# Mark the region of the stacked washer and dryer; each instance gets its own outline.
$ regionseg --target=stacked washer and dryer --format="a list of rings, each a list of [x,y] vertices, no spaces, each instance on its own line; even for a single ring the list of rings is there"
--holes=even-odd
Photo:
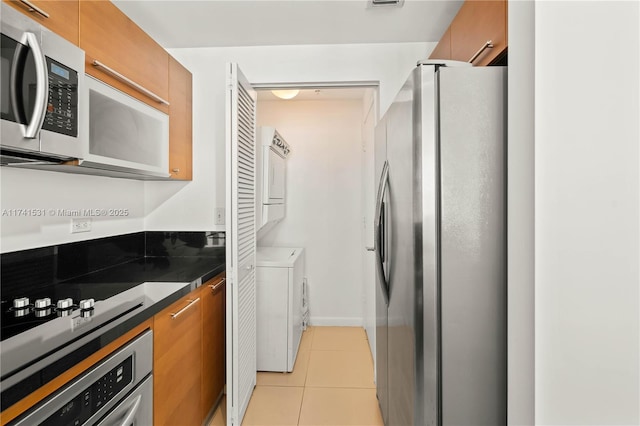
[[[306,298],[306,284],[304,276],[304,248],[296,247],[272,247],[258,246],[257,251],[256,301],[257,323],[257,371],[291,372],[294,366],[303,331],[308,322],[308,304]],[[256,156],[256,216],[258,245],[261,238],[274,228],[285,217],[286,205],[286,160],[291,148],[274,127],[260,127],[258,131],[259,140]]]

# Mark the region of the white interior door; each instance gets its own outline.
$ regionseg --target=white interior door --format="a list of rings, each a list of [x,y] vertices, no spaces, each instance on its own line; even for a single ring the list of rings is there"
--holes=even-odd
[[[367,90],[363,104],[365,113],[362,128],[362,144],[363,148],[362,157],[362,191],[363,221],[364,225],[362,234],[363,256],[363,299],[364,303],[363,310],[364,324],[374,362],[376,362],[376,300],[375,253],[365,248],[374,248],[375,193],[378,176],[375,177],[374,154],[375,127],[378,120],[377,107],[377,89],[372,88]]]
[[[256,281],[255,259],[256,255],[255,202],[255,189],[256,93],[241,72],[236,63],[229,63],[227,73],[226,144],[227,148],[226,227],[226,256],[227,278],[230,289],[227,293],[226,337],[227,357],[227,424],[236,426],[241,424],[256,383]]]

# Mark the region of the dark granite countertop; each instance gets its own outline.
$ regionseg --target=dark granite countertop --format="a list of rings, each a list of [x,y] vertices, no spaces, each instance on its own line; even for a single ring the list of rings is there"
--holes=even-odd
[[[186,283],[180,290],[165,297],[144,310],[136,318],[141,322],[163,309],[212,278],[225,271],[225,256],[221,255],[216,257],[204,256],[156,256],[137,259],[58,284],[58,287],[66,287],[66,291],[74,291],[74,301],[83,299],[82,293],[86,293],[86,297],[107,298],[134,287],[143,283],[152,283],[161,287],[163,282],[180,283]]]
[[[224,250],[217,256],[148,256],[130,261],[60,283],[56,286],[75,300],[91,297],[98,299],[106,299],[145,283],[152,293],[154,287],[161,287],[165,283],[185,283],[179,289],[168,294],[162,289],[158,288],[158,293],[162,293],[163,297],[139,312],[120,327],[120,335],[147,319],[151,317],[212,278],[225,271],[226,266]]]
[[[225,271],[225,255],[216,256],[150,256],[134,260],[57,284],[58,287],[75,300],[91,297],[98,299],[105,299],[135,287],[143,283],[160,286],[164,283],[184,283],[185,285],[175,292],[157,301],[138,314],[135,319],[138,323],[144,321],[190,292],[194,290],[207,281]],[[131,327],[135,326],[135,321],[131,321]]]
[[[204,256],[190,256],[186,257],[164,256],[145,257],[136,259],[60,283],[60,285],[74,285],[102,283],[123,283],[138,284],[144,282],[192,282],[199,279],[205,281],[217,275],[225,270],[225,256],[221,255],[216,257]]]

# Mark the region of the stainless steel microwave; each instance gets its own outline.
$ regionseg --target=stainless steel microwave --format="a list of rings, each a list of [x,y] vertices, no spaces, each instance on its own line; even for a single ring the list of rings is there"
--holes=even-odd
[[[15,158],[17,163],[35,159],[68,159],[81,157],[83,149],[79,136],[81,99],[80,95],[84,79],[84,52],[76,46],[52,32],[38,23],[2,2],[1,7],[1,57],[0,80],[1,142],[3,164],[11,163],[6,158]]]
[[[129,173],[160,178],[168,178],[169,130],[169,119],[168,115],[86,74],[85,79],[85,88],[81,95],[85,106],[81,114],[81,123],[85,123],[80,138],[86,142],[84,151],[79,162],[79,167]]]

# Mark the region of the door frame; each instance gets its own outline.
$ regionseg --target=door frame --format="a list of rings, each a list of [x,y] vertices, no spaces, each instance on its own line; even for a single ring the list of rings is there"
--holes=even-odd
[[[249,80],[248,82],[253,89],[257,91],[284,89],[323,89],[370,88],[374,90],[375,106],[376,110],[374,112],[376,119],[376,123],[380,116],[379,110],[380,82],[371,80],[351,81],[306,82],[282,82],[254,83]],[[230,363],[226,362],[226,379],[225,394],[230,387],[229,384],[233,382],[233,371],[230,367]],[[225,328],[227,333],[226,344],[228,345],[239,337],[233,335],[233,330],[228,323]],[[225,302],[228,310],[232,309],[233,305],[231,301],[232,292],[227,290],[226,295],[227,300]],[[228,181],[225,186],[225,200],[229,205],[231,187]],[[225,157],[225,166],[229,168],[231,160],[231,151],[226,148]],[[229,213],[230,205],[227,206],[227,216],[230,217]],[[366,256],[366,248],[364,245],[362,248]],[[228,259],[226,269],[230,267]],[[241,64],[237,62],[239,69]],[[227,317],[233,313],[229,312]],[[238,419],[240,423],[243,419]],[[226,175],[228,177],[228,169]]]

